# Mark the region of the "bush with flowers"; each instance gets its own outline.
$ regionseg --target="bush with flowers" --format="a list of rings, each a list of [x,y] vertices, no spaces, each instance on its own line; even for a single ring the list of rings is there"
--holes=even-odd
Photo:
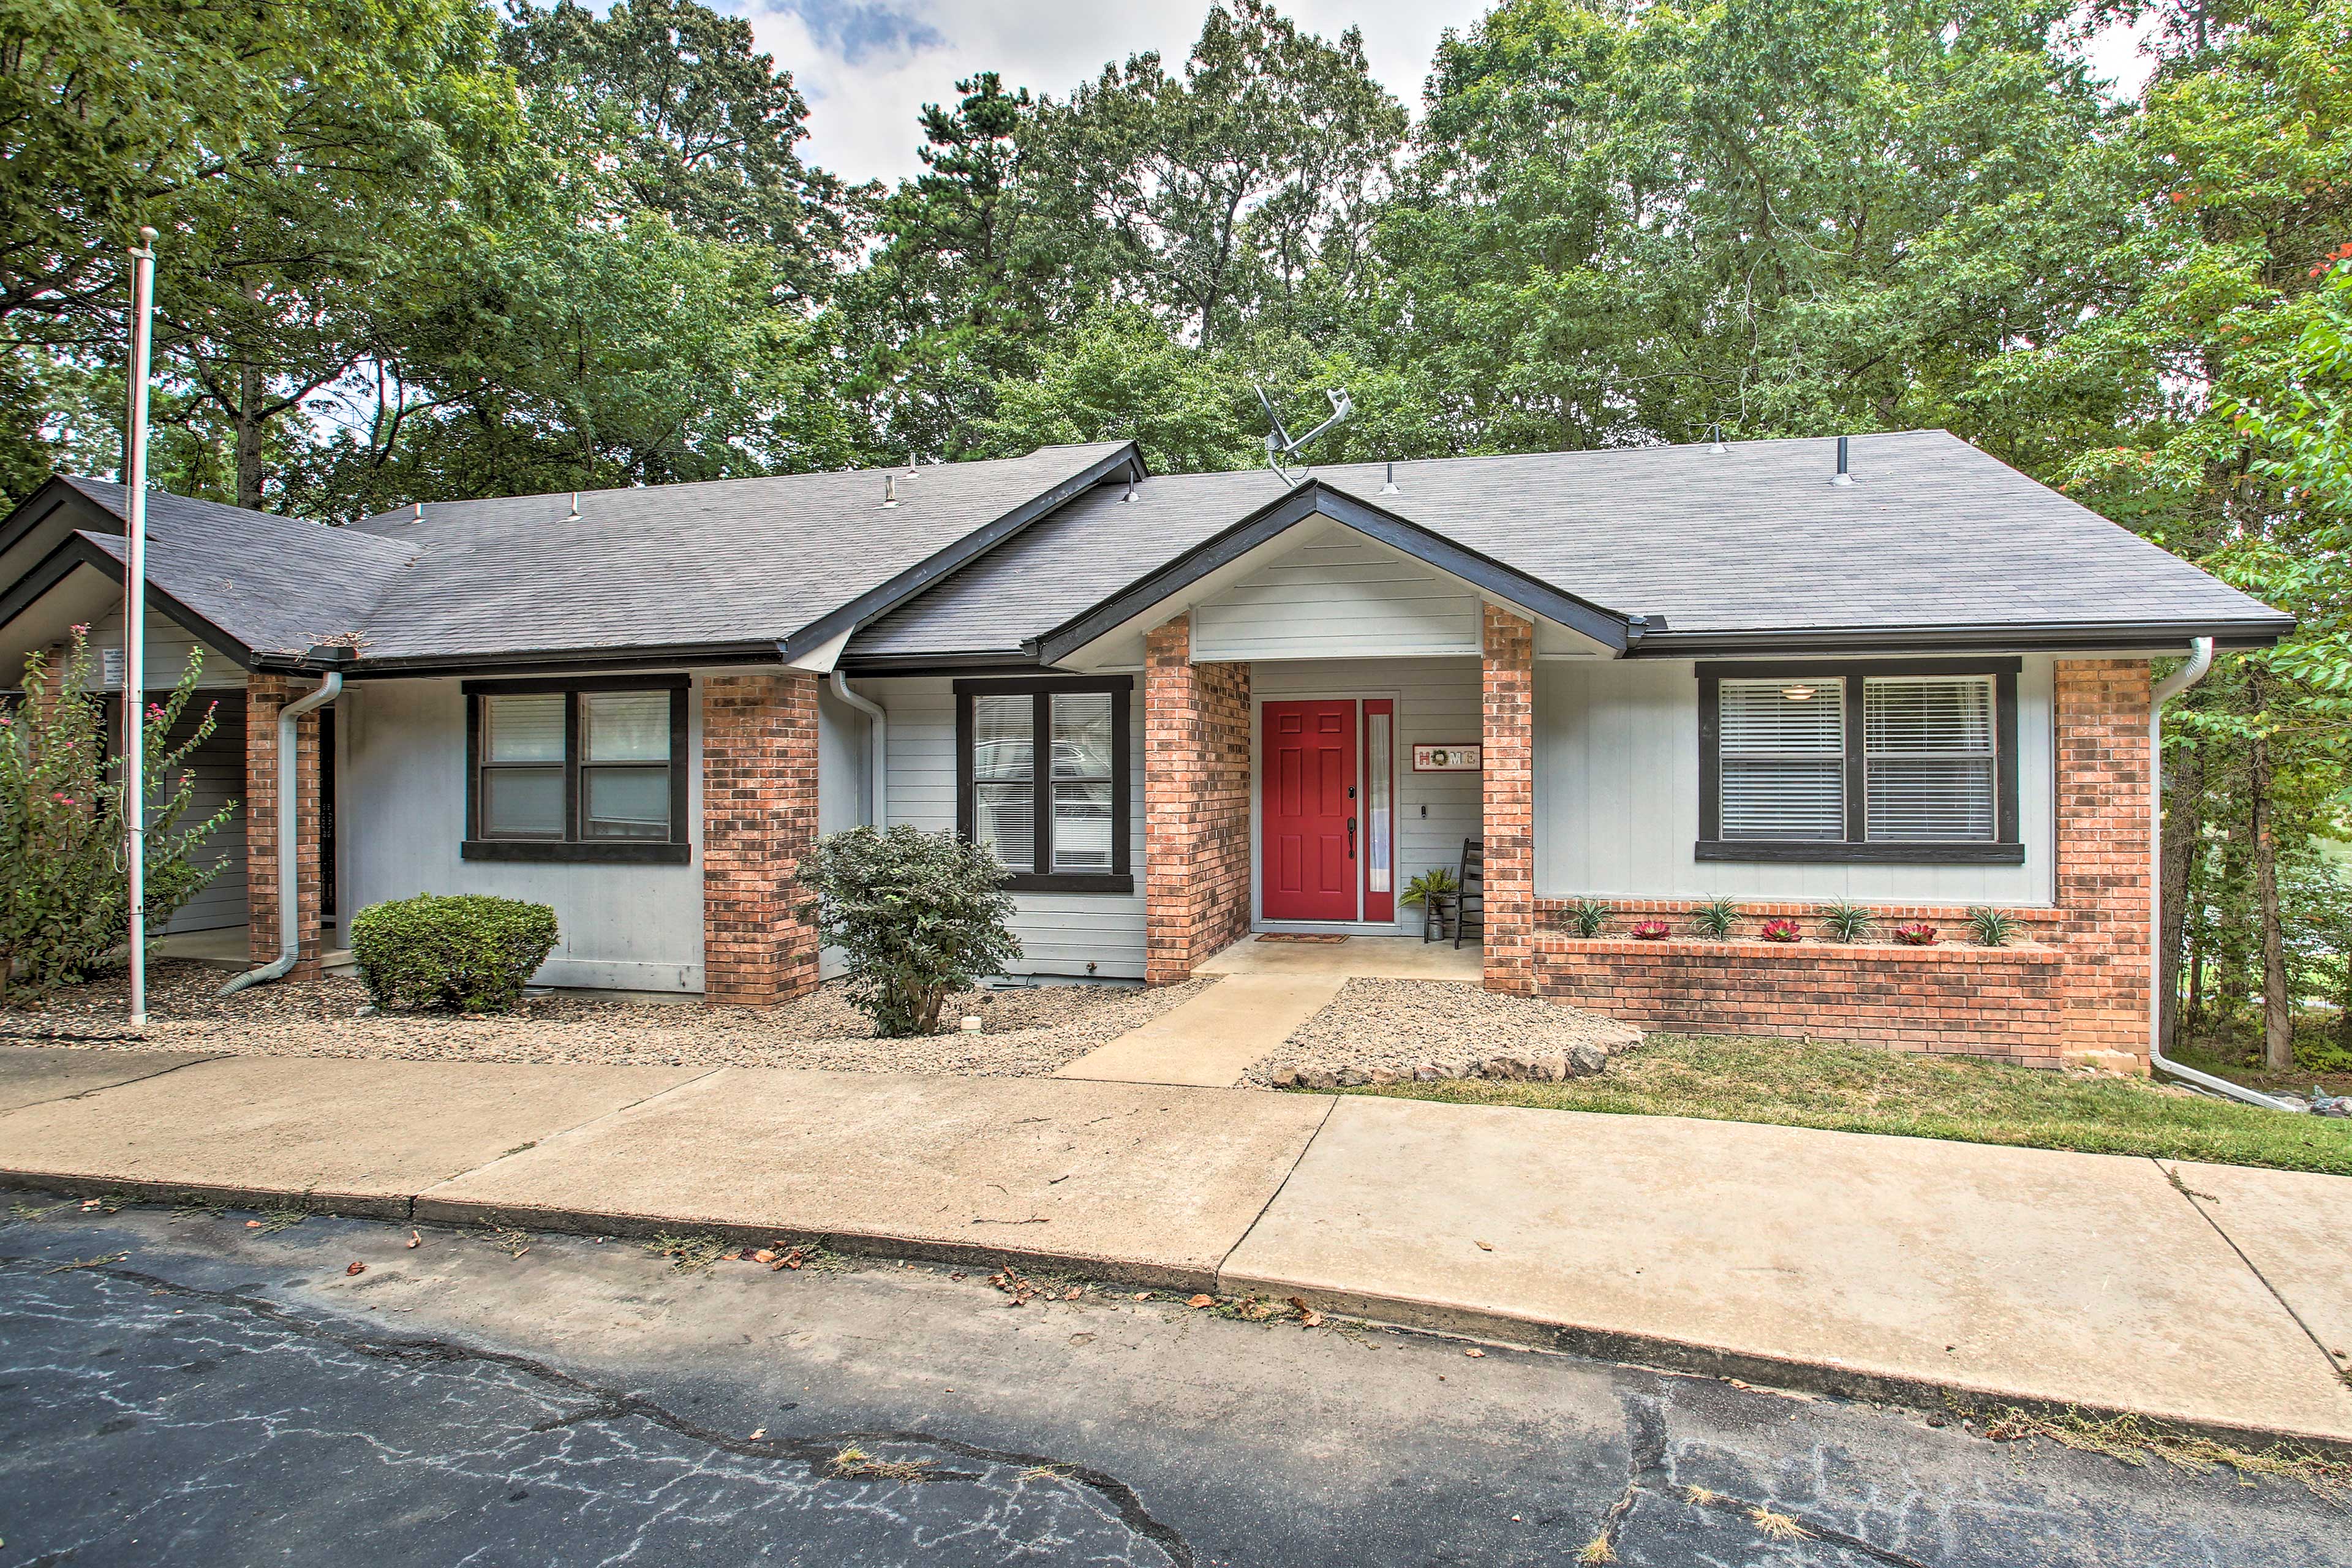
[[[130,927],[122,783],[110,775],[103,692],[92,687],[88,625],[77,625],[60,660],[37,653],[25,661],[22,699],[0,714],[0,999],[20,1000],[76,981],[121,946]],[[170,694],[143,715],[147,797],[145,880],[148,930],[155,933],[218,869],[194,865],[191,853],[229,820],[235,803],[193,826],[180,826],[194,795],[188,756],[215,728],[210,710],[174,742],[169,737],[195,692],[201,660],[194,656]]]

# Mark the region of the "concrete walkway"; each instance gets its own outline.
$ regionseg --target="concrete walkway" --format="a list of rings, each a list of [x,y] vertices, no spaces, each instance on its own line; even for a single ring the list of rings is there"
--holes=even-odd
[[[0,1181],[26,1187],[283,1200],[344,1213],[621,1234],[700,1229],[748,1239],[822,1237],[842,1249],[976,1260],[1013,1258],[1166,1289],[1260,1292],[1410,1323],[1802,1387],[1915,1397],[1925,1392],[2139,1412],[2192,1427],[2352,1443],[2352,1179],[1718,1122],[1091,1081],[969,1079],[761,1069],[614,1068],[14,1048],[0,1054]]]
[[[1158,1017],[1061,1068],[1055,1076],[1066,1079],[1208,1087],[1235,1087],[1250,1065],[1275,1049],[1304,1022],[1334,1000],[1350,977],[1408,978],[1479,983],[1484,961],[1480,949],[1395,937],[1350,937],[1339,942],[1288,942],[1259,936],[1243,939],[1196,969],[1195,973],[1219,983]]]

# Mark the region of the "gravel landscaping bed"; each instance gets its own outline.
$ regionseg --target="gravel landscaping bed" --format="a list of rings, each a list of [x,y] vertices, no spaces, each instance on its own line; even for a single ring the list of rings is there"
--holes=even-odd
[[[1282,1046],[1253,1065],[1243,1081],[1266,1088],[1326,1088],[1412,1080],[1426,1082],[1476,1078],[1551,1081],[1601,1072],[1612,1055],[1640,1044],[1642,1032],[1631,1025],[1549,1001],[1488,992],[1474,983],[1351,977],[1335,1000],[1305,1022]]]
[[[530,996],[510,1015],[488,1016],[373,1012],[357,979],[332,975],[310,984],[257,985],[223,1001],[215,994],[229,973],[190,963],[164,962],[150,970],[148,1027],[134,1035],[123,1023],[126,980],[118,975],[56,992],[37,1007],[0,1009],[0,1044],[56,1044],[119,1048],[205,1050],[244,1055],[326,1056],[616,1065],[744,1066],[950,1073],[970,1076],[1044,1076],[1196,994],[1210,979],[1160,989],[1051,984],[967,993],[951,999],[941,1016],[951,1023],[968,1014],[984,1020],[979,1033],[956,1030],[919,1039],[875,1040],[868,1018],[850,1006],[838,981],[799,1001],[771,1009],[707,1007],[698,1000],[636,1002],[568,994]]]

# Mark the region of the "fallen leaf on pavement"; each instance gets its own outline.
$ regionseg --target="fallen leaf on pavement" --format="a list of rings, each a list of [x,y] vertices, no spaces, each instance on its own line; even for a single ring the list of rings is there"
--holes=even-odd
[[[411,1235],[404,1246],[412,1249],[418,1247],[421,1244],[420,1236],[413,1229]]]
[[[1475,1243],[1481,1250],[1490,1251],[1494,1250],[1493,1245],[1489,1242],[1483,1240],[1478,1240]]]
[[[778,1255],[773,1249],[762,1247],[751,1253],[751,1258],[752,1261],[764,1264],[772,1264],[776,1261]]]
[[[1312,1328],[1322,1326],[1324,1320],[1321,1313],[1311,1309],[1303,1311],[1300,1316],[1300,1321],[1303,1326]]]
[[[346,1273],[351,1276],[356,1276],[365,1272],[367,1267],[364,1262],[354,1260],[347,1267]]]
[[[1197,1309],[1208,1308],[1214,1304],[1214,1298],[1206,1294],[1197,1294],[1190,1299],[1188,1304],[1191,1308]]]
[[[253,1228],[257,1229],[262,1227],[262,1222],[258,1220],[249,1220],[245,1223],[245,1228]]]
[[[1466,1357],[1475,1359],[1483,1358],[1486,1353],[1482,1349],[1472,1348],[1464,1352]]]
[[[764,1427],[754,1430],[750,1436],[749,1441],[758,1441],[763,1439],[766,1436]]]
[[[1076,1300],[1080,1299],[1083,1293],[1082,1288],[1077,1287],[1070,1287],[1065,1291],[1064,1300]]]

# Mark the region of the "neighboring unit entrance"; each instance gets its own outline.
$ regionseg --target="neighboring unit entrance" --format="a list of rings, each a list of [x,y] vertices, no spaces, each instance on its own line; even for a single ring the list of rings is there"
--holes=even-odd
[[[1262,750],[1264,834],[1262,880],[1263,918],[1272,921],[1356,921],[1359,917],[1356,702],[1347,700],[1270,701],[1263,705],[1264,742]]]

